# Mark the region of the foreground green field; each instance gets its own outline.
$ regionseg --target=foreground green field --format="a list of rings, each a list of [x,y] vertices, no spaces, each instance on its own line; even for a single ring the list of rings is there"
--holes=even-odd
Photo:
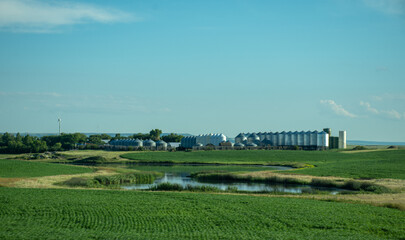
[[[141,162],[161,162],[184,163],[206,163],[229,164],[241,164],[290,165],[299,166],[312,165],[316,167],[296,170],[294,172],[298,174],[305,174],[317,176],[334,176],[352,178],[388,178],[405,179],[405,150],[396,150],[378,151],[349,153],[330,151],[276,151],[278,150],[262,151],[258,150],[256,151],[206,151],[184,152],[144,152],[123,154],[122,157]]]
[[[22,189],[0,188],[0,239],[196,239],[402,239],[405,235],[405,212],[391,209],[363,205],[288,198],[275,198],[248,196],[181,193],[165,193],[115,191],[44,189]]]
[[[48,163],[34,162],[18,160],[12,160],[0,159],[0,178],[10,178],[33,177],[37,177],[58,175],[67,174],[73,174],[88,173],[94,171],[91,169],[86,167],[76,166],[57,164]]]

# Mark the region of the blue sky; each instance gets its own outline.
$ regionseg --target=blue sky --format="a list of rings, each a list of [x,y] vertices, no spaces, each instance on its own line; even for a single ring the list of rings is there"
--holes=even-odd
[[[57,117],[62,118],[62,132],[147,132],[156,127],[164,131],[196,134],[207,133],[223,133],[233,138],[239,132],[314,130],[330,127],[335,136],[339,130],[347,130],[348,140],[405,141],[405,0],[358,0],[268,1],[264,0],[150,1],[123,0],[117,1],[68,1],[0,0],[0,132],[58,132]]]

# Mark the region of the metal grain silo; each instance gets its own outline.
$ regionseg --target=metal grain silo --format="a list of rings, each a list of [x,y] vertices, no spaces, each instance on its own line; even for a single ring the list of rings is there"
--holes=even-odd
[[[137,138],[134,142],[134,146],[138,147],[142,147],[143,145],[143,141],[142,141],[138,139]]]
[[[165,141],[161,140],[160,140],[156,142],[156,146],[158,150],[167,150],[167,143]]]
[[[143,143],[144,146],[147,147],[152,148],[156,147],[156,143],[152,140],[148,139],[150,140],[145,140]]]
[[[263,141],[265,138],[266,134],[264,133],[260,132],[257,134],[259,138],[259,141]]]
[[[297,146],[298,144],[298,132],[296,131],[292,133],[291,140],[291,145],[293,146]]]
[[[285,144],[285,131],[284,131],[278,134],[278,142],[279,146],[284,146]]]
[[[311,133],[312,132],[309,131],[305,132],[304,137],[304,141],[303,146],[308,146],[310,145],[310,141]]]
[[[235,143],[244,143],[247,139],[247,137],[242,133],[238,134],[235,138]]]
[[[218,141],[217,145],[218,145],[223,142],[226,142],[227,141],[227,137],[223,134],[222,133],[218,135]]]
[[[201,134],[195,137],[196,141],[196,143],[200,143],[203,144],[204,147],[205,137]],[[196,144],[194,144],[189,147],[192,147]]]
[[[313,131],[312,133],[311,131],[310,140],[310,146],[317,146],[317,139],[318,133],[317,131]]]
[[[298,138],[297,141],[298,139],[297,143],[299,143],[296,145],[300,146],[304,146],[304,140],[305,132],[304,131],[300,131],[298,134]]]
[[[284,145],[289,146],[293,145],[292,144],[292,132],[290,131],[285,134]]]
[[[319,148],[323,148],[323,149],[328,147],[329,134],[327,132],[323,131],[319,132],[318,133],[318,138],[317,147]]]
[[[273,134],[272,137],[272,141],[275,147],[276,146],[280,146],[278,139],[279,139],[279,133],[277,132]]]
[[[259,136],[255,133],[253,133],[249,135],[247,139],[248,143],[254,143],[260,141],[260,140]]]

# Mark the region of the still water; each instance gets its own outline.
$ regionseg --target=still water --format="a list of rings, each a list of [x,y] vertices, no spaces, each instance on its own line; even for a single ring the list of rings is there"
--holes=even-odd
[[[318,191],[326,191],[332,194],[336,194],[343,190],[335,188],[316,187],[307,185],[283,184],[252,183],[210,182],[200,182],[190,177],[190,173],[209,170],[224,171],[245,171],[284,170],[288,170],[292,167],[276,166],[257,166],[253,165],[247,166],[223,166],[201,165],[133,165],[127,167],[144,171],[153,171],[164,172],[164,176],[162,178],[156,179],[153,184],[136,184],[122,187],[126,189],[136,190],[144,190],[161,183],[169,183],[182,185],[184,187],[188,185],[195,186],[212,186],[222,190],[227,190],[229,187],[236,188],[240,191],[259,192],[265,191],[269,192],[302,193],[310,193]]]

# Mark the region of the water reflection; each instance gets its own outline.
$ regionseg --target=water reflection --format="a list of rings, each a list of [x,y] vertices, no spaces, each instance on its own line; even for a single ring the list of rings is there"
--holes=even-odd
[[[304,193],[310,193],[318,191],[327,191],[332,194],[336,194],[341,191],[341,189],[316,187],[305,185],[295,185],[287,184],[289,185],[278,184],[256,183],[226,183],[220,182],[214,183],[210,182],[210,183],[199,182],[189,177],[190,173],[186,172],[178,173],[166,172],[163,178],[158,179],[152,184],[137,184],[129,186],[123,186],[123,188],[128,189],[148,189],[152,186],[157,185],[161,183],[167,183],[178,184],[184,187],[188,185],[195,186],[212,186],[222,190],[227,190],[229,187],[236,188],[240,191],[259,192],[265,192],[263,191],[272,192],[297,193],[297,194]]]

